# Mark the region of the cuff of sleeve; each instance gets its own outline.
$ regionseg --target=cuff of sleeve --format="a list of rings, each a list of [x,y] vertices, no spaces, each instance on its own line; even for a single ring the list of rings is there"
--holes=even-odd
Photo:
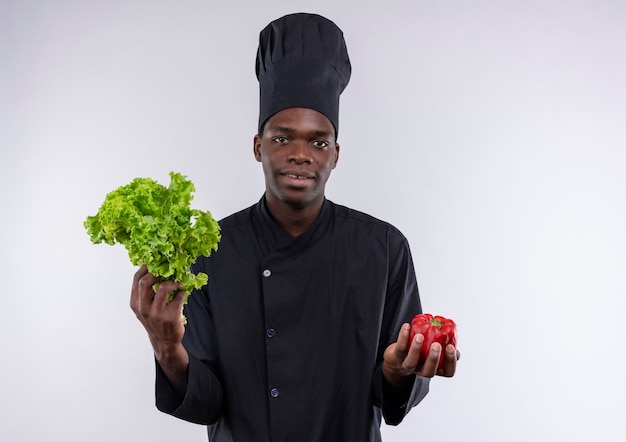
[[[395,409],[402,409],[407,407],[416,378],[416,376],[412,376],[411,380],[407,382],[407,386],[401,389],[394,388],[382,375],[383,401],[386,407],[392,410]]]
[[[207,365],[190,355],[189,361],[187,391],[184,397],[180,396],[169,381],[156,360],[156,406],[161,411],[187,421],[199,424],[208,425],[213,423],[221,416],[222,388],[217,378]]]
[[[161,411],[168,414],[173,414],[183,401],[183,399],[177,392],[168,379],[155,357],[156,378],[155,381],[155,393],[156,407]]]
[[[385,421],[388,425],[398,425],[403,420],[407,413],[423,399],[427,395],[429,388],[429,379],[419,376],[414,376],[410,382],[407,382],[407,386],[401,389],[396,389],[390,385],[381,373],[383,404],[382,410]]]

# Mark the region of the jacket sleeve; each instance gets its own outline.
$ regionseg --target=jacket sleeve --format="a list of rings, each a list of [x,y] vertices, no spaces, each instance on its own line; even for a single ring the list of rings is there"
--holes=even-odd
[[[190,363],[188,373],[188,384],[186,393],[183,398],[177,393],[156,361],[156,387],[155,392],[156,406],[160,411],[193,423],[208,425],[214,423],[221,415],[222,390],[220,382],[211,370],[201,361],[190,355]]]
[[[429,390],[429,379],[415,375],[413,379],[405,389],[401,390],[394,389],[384,378],[381,370],[380,375],[380,379],[382,391],[383,405],[382,409],[385,422],[389,425],[398,425],[413,407],[419,403],[427,394]]]
[[[408,382],[406,387],[399,390],[392,387],[384,378],[382,371],[383,353],[388,346],[396,341],[398,334],[403,323],[410,322],[413,316],[422,312],[414,265],[407,240],[400,232],[392,228],[388,237],[388,284],[378,349],[378,361],[374,375],[374,395],[380,406],[386,423],[390,425],[398,425],[413,407],[417,405],[427,394],[429,390],[429,379],[418,376],[413,377],[412,382]]]

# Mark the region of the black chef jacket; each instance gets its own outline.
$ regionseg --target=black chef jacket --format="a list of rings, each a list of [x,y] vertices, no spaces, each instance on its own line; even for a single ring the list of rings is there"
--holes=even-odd
[[[156,399],[160,410],[186,420],[208,425],[209,440],[223,442],[307,441],[340,442],[380,441],[381,416],[394,426],[428,393],[428,380],[417,376],[405,391],[392,390],[382,376],[381,367],[385,348],[396,340],[400,327],[421,310],[414,268],[407,240],[396,228],[371,216],[325,201],[319,217],[307,231],[293,238],[273,220],[262,198],[258,203],[221,221],[222,239],[217,253],[199,259],[193,269],[209,274],[209,284],[191,295],[184,311],[188,321],[183,343],[190,356],[187,391],[184,399],[178,396],[157,364]]]

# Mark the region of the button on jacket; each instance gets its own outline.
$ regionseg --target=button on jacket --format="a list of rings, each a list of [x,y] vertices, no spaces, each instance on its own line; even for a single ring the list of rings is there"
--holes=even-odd
[[[184,311],[188,321],[183,343],[190,356],[188,389],[184,399],[178,396],[157,365],[156,400],[160,410],[186,420],[208,425],[209,440],[218,442],[313,441],[380,441],[381,418],[395,425],[428,393],[428,380],[417,376],[404,391],[392,390],[382,377],[381,367],[384,349],[396,340],[400,327],[421,310],[413,263],[406,238],[390,224],[326,200],[318,218],[307,231],[296,237],[289,235],[271,217],[262,198],[258,203],[221,221],[222,238],[218,251],[209,257],[200,258],[193,269],[209,274],[209,284],[191,295]]]

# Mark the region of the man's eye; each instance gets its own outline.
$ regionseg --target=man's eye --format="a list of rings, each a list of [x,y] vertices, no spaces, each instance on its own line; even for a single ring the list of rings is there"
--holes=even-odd
[[[279,137],[274,137],[274,141],[278,143],[283,143],[287,142],[287,138],[283,136],[277,136]]]
[[[320,148],[324,148],[328,146],[329,145],[326,141],[318,140],[313,143],[315,147]]]

